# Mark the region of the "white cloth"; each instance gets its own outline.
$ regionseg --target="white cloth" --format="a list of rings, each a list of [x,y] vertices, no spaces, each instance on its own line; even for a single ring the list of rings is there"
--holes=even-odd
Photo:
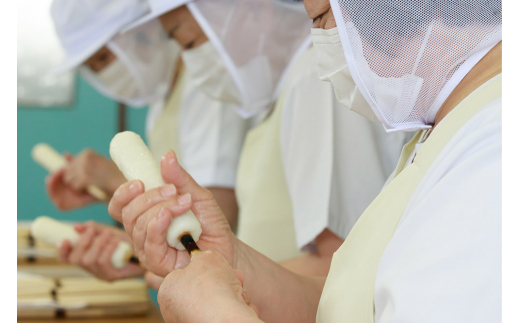
[[[122,30],[126,25],[148,13],[149,9],[145,0],[54,0],[51,6],[51,16],[53,20],[56,32],[61,44],[65,51],[66,55],[65,59],[56,67],[50,73],[58,74],[66,72],[77,67],[102,47],[114,36]]]
[[[417,322],[461,322],[484,323],[501,321],[501,136],[501,98],[494,101],[469,120],[457,133],[443,150],[420,183],[400,221],[380,261],[376,277],[375,296],[375,323]]]
[[[278,96],[280,86],[283,82],[284,74],[292,59],[306,49],[310,43],[309,30],[311,25],[302,3],[292,1],[270,0],[198,0],[187,3],[188,8],[197,22],[220,55],[240,93],[241,101],[236,107],[238,112],[244,117],[250,117],[256,114],[268,111]]]
[[[447,1],[413,0],[388,1],[384,0],[332,0],[330,3],[337,25],[346,60],[352,77],[374,112],[387,131],[413,131],[430,128],[434,123],[436,114],[450,94],[477,62],[502,39],[502,0]]]
[[[168,138],[164,140],[177,140],[182,157],[182,165],[199,184],[204,187],[210,187],[214,186],[231,188],[235,188],[237,166],[244,139],[249,127],[249,120],[241,118],[230,105],[212,99],[196,88],[188,75],[184,75],[184,82],[181,103],[178,114],[177,124],[172,124],[172,127],[179,125],[178,138]],[[150,106],[147,116],[146,125],[146,130],[148,137],[162,112],[165,102],[161,100]]]
[[[192,0],[147,0],[150,11],[148,14],[133,22],[123,29],[123,33],[129,30],[144,24],[148,22],[153,19],[157,18],[162,15],[181,6]]]
[[[285,96],[285,103],[281,126],[281,141],[284,169],[293,207],[293,211],[298,247],[302,248],[312,242],[326,227],[344,240],[356,221],[369,204],[378,194],[395,167],[408,136],[403,133],[387,134],[380,124],[373,123],[342,106],[336,99],[331,83],[319,81],[313,49],[310,49],[301,55],[290,68],[282,90]]]
[[[79,70],[82,76],[98,90],[105,95],[117,101],[122,102],[132,107],[143,107],[165,96],[168,92],[181,51],[180,45],[175,41],[168,38],[159,20],[156,19],[122,34],[112,37],[105,45],[118,58],[99,72],[95,72],[87,66],[80,66]]]

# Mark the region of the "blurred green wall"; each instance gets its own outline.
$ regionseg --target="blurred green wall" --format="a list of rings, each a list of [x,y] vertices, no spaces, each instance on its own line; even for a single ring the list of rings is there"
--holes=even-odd
[[[68,152],[76,154],[86,147],[91,147],[105,156],[109,156],[109,145],[110,141],[117,131],[117,103],[101,95],[81,78],[77,77],[74,107],[51,108],[20,107],[17,111],[17,198],[18,220],[30,220],[41,215],[46,215],[60,219],[65,219],[75,221],[85,221],[90,219],[105,223],[113,223],[112,218],[108,215],[106,205],[100,204],[69,212],[62,212],[56,209],[45,194],[44,179],[48,173],[33,161],[30,155],[31,149],[36,143],[45,142],[49,144],[60,152]],[[127,108],[127,129],[139,133],[144,139],[144,125],[147,108],[137,109]]]

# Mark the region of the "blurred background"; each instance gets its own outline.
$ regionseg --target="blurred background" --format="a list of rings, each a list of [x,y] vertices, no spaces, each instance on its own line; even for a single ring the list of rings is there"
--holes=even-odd
[[[47,175],[47,171],[33,161],[30,155],[32,147],[39,142],[46,142],[60,152],[78,153],[83,147],[90,147],[108,157],[110,139],[123,127],[139,134],[144,138],[144,124],[147,109],[128,109],[118,106],[118,103],[102,95],[81,78],[73,73],[68,73],[58,77],[47,75],[50,70],[63,59],[63,52],[57,40],[50,16],[50,8],[51,0],[19,0],[19,6],[25,9],[18,11],[17,34],[17,118],[17,142],[18,220],[31,220],[40,215],[47,215],[55,218],[76,221],[85,221],[90,219],[104,223],[113,223],[105,207],[101,204],[67,212],[58,211],[45,194],[44,179]]]
[[[109,157],[109,144],[114,135],[123,129],[134,131],[144,137],[144,127],[147,108],[139,109],[129,109],[102,95],[76,74],[69,73],[56,77],[47,74],[63,57],[63,52],[56,37],[49,12],[51,0],[19,0],[17,5],[25,10],[18,10],[17,31],[17,180],[17,221],[32,220],[41,215],[47,215],[57,219],[78,222],[92,220],[107,224],[114,224],[114,220],[108,214],[106,205],[101,203],[67,212],[60,212],[46,196],[44,180],[49,173],[31,159],[31,148],[39,142],[46,142],[60,152],[78,153],[83,147],[89,147]],[[151,298],[156,305],[156,292],[150,289]]]

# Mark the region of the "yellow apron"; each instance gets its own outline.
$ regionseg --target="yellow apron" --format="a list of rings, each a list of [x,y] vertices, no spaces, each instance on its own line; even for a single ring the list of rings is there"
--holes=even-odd
[[[321,297],[317,315],[317,322],[326,323],[337,323],[341,322],[358,323],[374,323],[374,298],[376,274],[380,259],[394,233],[401,217],[421,180],[444,147],[462,126],[481,109],[489,103],[501,96],[501,75],[483,85],[468,97],[443,119],[420,148],[415,157],[414,162],[403,170],[404,166],[422,133],[418,132],[412,140],[404,147],[392,181],[388,185],[369,206],[357,222],[343,244],[334,255],[328,277]]]
[[[272,113],[265,121],[249,132],[245,140],[239,163],[237,174],[236,192],[239,208],[239,214],[237,234],[238,238],[248,245],[275,261],[282,261],[302,255],[297,246],[292,214],[292,207],[283,169],[280,139],[280,123],[284,102],[283,96],[280,96]]]
[[[148,144],[154,158],[159,161],[165,152],[171,149],[175,151],[178,159],[182,165],[182,154],[179,135],[180,131],[179,118],[183,96],[185,80],[185,72],[183,66],[179,71],[178,78],[172,92],[166,101],[163,109],[148,137]]]

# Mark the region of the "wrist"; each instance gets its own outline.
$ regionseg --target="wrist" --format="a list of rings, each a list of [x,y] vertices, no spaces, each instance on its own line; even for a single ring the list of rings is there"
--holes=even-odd
[[[231,299],[221,298],[219,302],[215,303],[215,308],[219,309],[218,313],[212,312],[211,319],[206,318],[203,320],[204,322],[225,323],[258,323],[262,322],[254,310],[244,303],[239,301],[235,299]]]

